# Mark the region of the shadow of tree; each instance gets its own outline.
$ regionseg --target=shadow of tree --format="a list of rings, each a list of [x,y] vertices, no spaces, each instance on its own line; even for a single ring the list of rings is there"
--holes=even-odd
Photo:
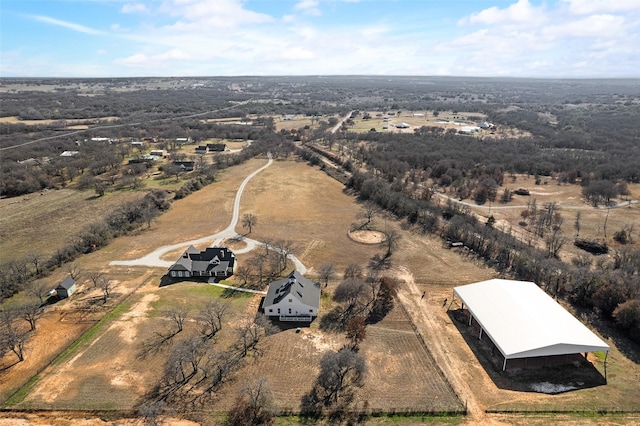
[[[320,318],[319,327],[322,331],[342,332],[344,328],[340,320],[342,313],[341,307],[336,307]]]

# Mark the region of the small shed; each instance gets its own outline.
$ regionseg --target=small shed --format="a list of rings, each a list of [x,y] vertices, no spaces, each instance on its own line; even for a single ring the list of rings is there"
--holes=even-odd
[[[56,294],[59,299],[71,297],[70,296],[77,291],[77,284],[75,280],[70,276],[69,276],[59,284],[55,289]]]

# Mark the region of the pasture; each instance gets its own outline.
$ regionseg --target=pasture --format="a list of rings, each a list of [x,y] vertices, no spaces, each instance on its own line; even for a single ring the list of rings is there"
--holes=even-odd
[[[457,411],[468,405],[471,423],[500,419],[484,413],[489,408],[509,410],[527,406],[542,410],[557,406],[569,411],[586,407],[611,409],[611,401],[619,401],[619,408],[640,406],[640,395],[632,390],[640,378],[640,368],[629,350],[617,350],[614,335],[604,336],[613,348],[609,361],[612,375],[608,385],[556,395],[515,392],[504,386],[505,377],[491,372],[477,359],[443,307],[443,299],[451,296],[451,287],[493,277],[496,272],[454,250],[445,249],[439,239],[406,231],[391,216],[377,215],[372,228],[398,231],[402,238],[391,259],[393,265],[386,273],[400,280],[399,298],[390,314],[383,321],[369,326],[361,350],[367,361],[369,373],[358,397],[374,412]],[[92,410],[130,410],[158,378],[164,359],[163,351],[139,358],[140,344],[168,327],[165,310],[179,306],[194,312],[209,299],[222,298],[231,304],[231,313],[215,345],[228,345],[234,337],[234,323],[255,316],[260,296],[232,295],[202,283],[183,282],[160,287],[163,268],[109,266],[109,261],[137,258],[161,246],[210,235],[228,226],[236,190],[244,177],[265,163],[266,159],[255,159],[221,172],[217,181],[186,198],[174,202],[171,209],[140,233],[119,238],[102,250],[83,257],[78,263],[87,270],[99,270],[118,281],[116,294],[106,307],[94,306],[95,319],[112,312],[92,333],[79,341],[46,369],[36,368],[21,370],[10,389],[0,387],[5,400],[21,384],[37,374],[39,378],[10,402],[17,409]],[[339,277],[350,262],[365,266],[373,255],[384,250],[378,245],[360,243],[349,238],[348,233],[362,207],[345,191],[340,183],[300,161],[277,161],[250,181],[242,198],[240,215],[251,212],[259,218],[250,236],[258,241],[290,240],[297,256],[309,269],[307,276],[316,279],[315,268],[324,262],[333,262]],[[346,344],[343,335],[318,329],[319,319],[297,334],[293,328],[268,336],[259,343],[259,353],[251,357],[220,392],[219,398],[207,410],[212,417],[229,408],[238,389],[250,378],[267,376],[274,391],[276,404],[282,411],[297,411],[302,395],[309,390],[318,370],[318,362],[323,352]],[[65,301],[47,314],[38,333],[53,333],[57,322],[54,312],[77,313],[97,294],[84,282],[78,299]],[[34,338],[25,358],[44,350],[53,359],[67,346],[48,348],[44,342]],[[66,331],[69,342],[81,337],[86,327]],[[184,334],[197,333],[197,325],[187,320]],[[4,384],[12,369],[0,372],[0,382]],[[330,301],[324,298],[321,314],[330,310]],[[337,276],[326,289],[330,293],[340,280]],[[239,264],[248,260],[249,255],[238,255]]]

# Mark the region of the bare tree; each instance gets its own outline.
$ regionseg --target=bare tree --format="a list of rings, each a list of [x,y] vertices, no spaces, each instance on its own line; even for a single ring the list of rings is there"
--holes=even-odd
[[[103,303],[106,303],[113,289],[114,285],[113,281],[112,281],[107,278],[103,276],[102,276],[97,279],[96,283],[96,287],[100,289],[102,291],[103,295]]]
[[[27,321],[30,326],[30,331],[34,331],[36,328],[36,322],[41,318],[44,313],[44,309],[40,306],[42,305],[37,300],[33,300],[24,304],[19,307],[19,312],[24,320]]]
[[[0,311],[0,354],[10,351],[14,353],[17,357],[19,362],[24,361],[24,349],[28,333],[18,322],[19,316],[19,311],[4,309]]]
[[[362,278],[363,274],[362,267],[357,264],[351,263],[349,264],[348,264],[344,271],[343,276],[344,280],[346,280],[352,278]]]
[[[348,278],[341,282],[336,288],[334,295],[334,300],[340,303],[338,320],[344,327],[350,318],[358,316],[366,316],[368,307],[372,302],[369,291],[369,287],[362,279],[354,278]]]
[[[274,423],[275,409],[273,402],[273,396],[267,382],[266,378],[262,377],[257,380],[246,385],[239,394],[232,408],[229,412],[227,417],[226,424],[230,426],[271,425]]]
[[[236,276],[243,281],[243,285],[246,285],[248,280],[251,278],[252,274],[252,265],[248,263],[246,265],[238,266],[234,272],[235,277]]]
[[[247,213],[243,215],[242,220],[242,224],[243,228],[248,229],[248,230],[249,235],[252,231],[252,228],[257,225],[258,219],[256,215],[252,213]]]
[[[26,287],[26,291],[35,297],[39,298],[40,304],[44,304],[44,303],[48,296],[51,290],[49,284],[43,281],[33,281],[28,283]]]
[[[576,231],[576,235],[574,235],[578,238],[581,227],[581,213],[579,209],[576,213],[576,216],[574,224],[574,228]]]
[[[547,257],[553,257],[557,258],[560,250],[568,240],[567,238],[563,236],[561,231],[559,228],[554,230],[544,240],[546,245],[547,251]]]
[[[274,245],[275,249],[280,255],[280,272],[286,269],[286,265],[288,256],[294,252],[295,248],[293,242],[289,240],[278,240]]]
[[[202,366],[206,360],[206,345],[198,336],[193,336],[173,346],[172,347],[167,358],[161,381],[161,388],[160,393],[165,400],[176,394],[180,393],[184,394],[183,389],[189,382],[193,378],[204,373]]]
[[[218,299],[214,299],[205,305],[200,312],[198,319],[203,326],[201,333],[205,339],[212,339],[222,328],[223,319],[228,315],[229,305],[223,302]]]
[[[385,232],[385,237],[384,244],[386,248],[386,252],[385,256],[387,257],[391,256],[394,250],[398,247],[401,236],[397,231],[393,230],[389,230]]]
[[[173,309],[166,312],[166,316],[171,320],[176,327],[176,331],[173,333],[174,335],[178,333],[183,331],[184,323],[186,321],[188,314],[186,310],[179,308]]]
[[[239,323],[236,333],[239,338],[239,342],[241,346],[241,350],[242,356],[246,356],[250,349],[254,349],[261,339],[265,336],[271,334],[277,330],[264,315],[258,315],[254,321],[247,319]]]
[[[372,203],[366,203],[356,217],[366,220],[363,224],[358,227],[358,229],[367,229],[370,223],[372,222],[374,217],[379,211],[378,207]]]
[[[99,271],[87,271],[87,276],[91,281],[94,287],[99,287],[99,281],[104,277],[104,273]]]
[[[83,271],[81,267],[80,268],[77,264],[71,263],[67,265],[67,271],[73,280],[77,281],[81,275]]]
[[[256,253],[247,260],[247,264],[248,264],[247,268],[253,269],[257,274],[259,283],[262,283],[264,277],[267,261],[268,256],[263,253]]]
[[[328,285],[328,281],[332,279],[334,277],[335,273],[334,265],[331,263],[325,263],[321,265],[320,265],[318,269],[318,274],[321,280],[323,280],[326,288]]]
[[[158,210],[150,205],[145,203],[140,212],[142,218],[145,222],[147,224],[147,228],[151,228],[150,227],[153,221],[157,216],[158,214]]]
[[[313,392],[320,403],[326,407],[336,407],[347,408],[353,400],[355,393],[355,389],[364,385],[364,377],[367,370],[364,357],[348,348],[343,348],[336,352],[327,352],[322,358],[320,364],[320,371],[315,384]]]
[[[44,262],[45,258],[42,254],[38,253],[32,253],[27,256],[27,260],[33,265],[35,271],[35,275],[38,276],[42,273],[42,269]]]

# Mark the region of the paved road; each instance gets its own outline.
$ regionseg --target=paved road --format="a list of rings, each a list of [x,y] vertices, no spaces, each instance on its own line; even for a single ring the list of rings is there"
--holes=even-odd
[[[248,252],[258,247],[262,247],[266,244],[236,233],[235,229],[239,219],[240,204],[243,191],[250,180],[273,163],[272,155],[269,152],[268,156],[269,160],[266,164],[246,177],[240,186],[236,194],[231,222],[225,229],[215,234],[207,236],[197,239],[175,244],[163,246],[138,259],[114,261],[110,262],[110,265],[126,266],[143,266],[169,268],[174,262],[160,259],[167,253],[182,248],[186,248],[191,245],[196,245],[213,241],[212,247],[218,246],[226,239],[236,239],[246,242],[246,247],[235,251],[236,255]],[[295,267],[300,273],[305,274],[307,269],[295,256],[290,254],[288,258],[294,263]],[[249,292],[261,293],[256,291],[250,290]],[[223,284],[218,286],[226,288]],[[272,247],[272,249],[277,251],[277,248]]]

